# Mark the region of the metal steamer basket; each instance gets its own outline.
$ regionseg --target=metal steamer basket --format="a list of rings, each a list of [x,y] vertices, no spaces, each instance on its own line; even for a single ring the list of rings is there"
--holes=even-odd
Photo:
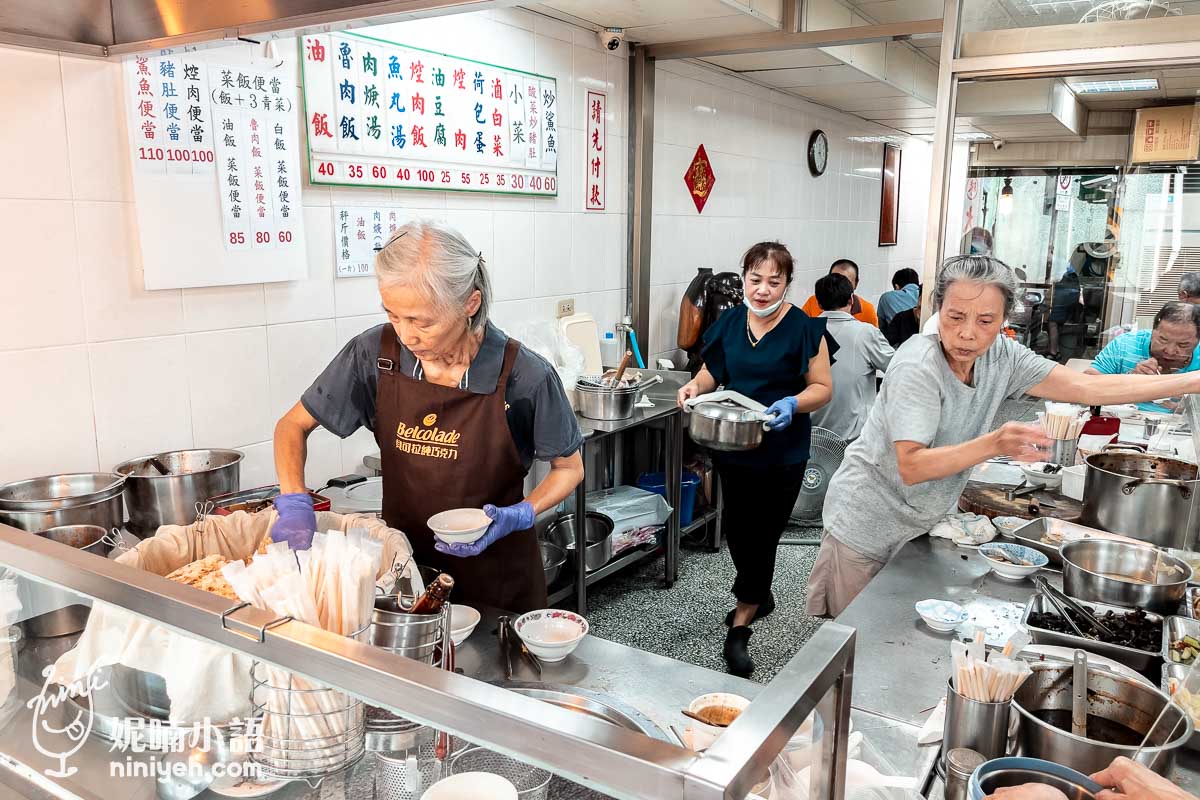
[[[252,759],[263,776],[284,780],[303,780],[315,788],[324,778],[354,766],[365,756],[365,715],[363,703],[337,690],[314,684],[303,678],[255,660],[251,668],[251,702],[256,725],[250,749]],[[364,640],[370,626],[353,633],[350,638]]]

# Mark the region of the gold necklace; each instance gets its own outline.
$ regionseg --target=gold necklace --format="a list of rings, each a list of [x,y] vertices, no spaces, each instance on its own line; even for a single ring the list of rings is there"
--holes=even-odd
[[[764,331],[763,335],[759,337],[755,337],[751,328],[750,321],[750,314],[747,312],[746,323],[746,332],[748,340],[752,348],[756,348],[759,343],[761,343],[763,337],[772,331],[782,317],[782,313],[779,313],[772,321],[771,326]]]

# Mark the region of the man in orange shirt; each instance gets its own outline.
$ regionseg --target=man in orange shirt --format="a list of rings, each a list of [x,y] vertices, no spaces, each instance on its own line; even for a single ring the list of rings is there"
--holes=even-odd
[[[851,315],[858,320],[879,327],[879,323],[875,307],[868,301],[861,298],[855,293],[851,300]],[[854,261],[847,259],[839,259],[832,264],[829,270],[829,274],[841,274],[849,280],[856,292],[859,281],[859,267]],[[823,313],[814,293],[802,306],[804,313],[811,317],[817,318]]]

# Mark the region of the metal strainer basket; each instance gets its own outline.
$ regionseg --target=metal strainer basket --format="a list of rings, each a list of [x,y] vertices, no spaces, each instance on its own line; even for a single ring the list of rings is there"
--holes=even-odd
[[[450,737],[449,756],[443,761],[439,762],[436,756],[436,732],[432,729],[423,727],[417,734],[419,740],[407,749],[376,754],[374,800],[419,800],[427,789],[446,775],[446,768],[456,753],[461,753],[472,746],[469,742],[454,737]]]
[[[462,752],[450,761],[450,775],[468,772],[483,772],[498,775],[509,781],[517,790],[519,800],[547,800],[553,775],[548,771],[524,763],[504,755],[479,747],[475,747]]]

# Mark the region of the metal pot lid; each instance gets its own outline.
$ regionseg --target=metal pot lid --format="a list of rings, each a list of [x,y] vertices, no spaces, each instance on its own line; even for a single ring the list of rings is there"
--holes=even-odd
[[[737,422],[761,422],[763,418],[759,412],[750,410],[730,400],[715,401],[699,403],[692,408],[692,412],[713,420]]]

